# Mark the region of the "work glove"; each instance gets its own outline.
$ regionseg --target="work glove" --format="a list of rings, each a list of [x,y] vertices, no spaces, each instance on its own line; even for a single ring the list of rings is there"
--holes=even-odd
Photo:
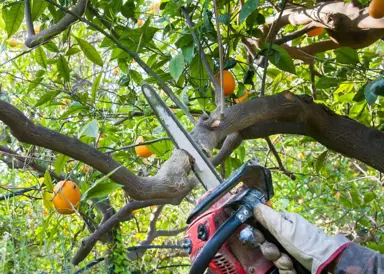
[[[258,204],[254,209],[254,213],[256,220],[262,224],[276,239],[286,250],[292,256],[299,261],[302,265],[313,273],[321,273],[325,268],[329,264],[337,258],[350,243],[348,239],[343,236],[339,235],[331,237],[326,234],[319,228],[313,225],[301,216],[295,213],[280,213],[263,204]]]

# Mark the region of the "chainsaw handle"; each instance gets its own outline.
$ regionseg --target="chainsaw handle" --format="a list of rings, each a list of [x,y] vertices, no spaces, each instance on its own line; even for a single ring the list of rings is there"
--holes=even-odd
[[[193,263],[189,272],[189,274],[203,274],[214,257],[219,250],[222,246],[236,231],[248,218],[252,216],[252,209],[249,208],[249,206],[243,205],[236,212],[236,213],[229,217],[225,223],[221,225],[219,229],[214,233],[212,237],[203,248]]]

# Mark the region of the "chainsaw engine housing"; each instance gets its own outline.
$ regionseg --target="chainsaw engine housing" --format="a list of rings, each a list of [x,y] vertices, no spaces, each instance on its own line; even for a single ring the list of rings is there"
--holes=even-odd
[[[261,252],[259,247],[252,247],[244,244],[239,238],[240,231],[247,226],[243,225],[224,243],[210,263],[209,266],[211,273],[220,274],[262,274],[269,273],[274,269],[273,264],[264,257]],[[227,193],[208,210],[194,219],[189,226],[185,236],[184,243],[188,248],[191,263],[193,263],[202,249],[217,230],[228,218],[230,213],[224,206],[234,195]],[[209,193],[205,193],[207,194],[199,200],[203,200]]]

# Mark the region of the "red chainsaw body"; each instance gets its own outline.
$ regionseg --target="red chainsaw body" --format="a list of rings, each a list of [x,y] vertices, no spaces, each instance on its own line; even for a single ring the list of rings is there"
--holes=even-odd
[[[269,272],[273,266],[271,262],[265,259],[260,250],[260,248],[249,247],[243,244],[239,239],[239,234],[245,225],[244,225],[225,243],[223,245],[210,263],[209,266],[211,273],[218,274],[264,274]],[[226,203],[232,196],[232,194],[227,193],[207,211],[200,215],[190,224],[184,238],[191,239],[192,247],[189,256],[192,264],[202,249],[216,231],[229,217],[224,207]],[[198,235],[199,227],[204,225],[206,233],[207,234],[205,240],[200,239]],[[208,192],[200,200],[210,193]]]

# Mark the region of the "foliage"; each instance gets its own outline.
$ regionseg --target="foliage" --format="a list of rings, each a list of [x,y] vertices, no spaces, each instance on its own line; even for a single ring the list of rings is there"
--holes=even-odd
[[[157,7],[147,0],[88,1],[97,10],[98,16],[88,8],[83,18],[88,22],[75,24],[45,44],[29,50],[23,44],[26,33],[25,19],[21,16],[24,5],[23,1],[0,1],[0,76],[0,99],[11,103],[36,123],[66,135],[75,137],[109,155],[136,174],[155,175],[164,161],[168,159],[174,147],[170,142],[159,138],[168,137],[140,92],[140,84],[144,81],[157,85],[157,81],[123,50],[121,46],[135,52],[162,80],[166,81],[195,117],[215,109],[214,93],[190,31],[194,30],[205,51],[210,66],[216,73],[219,67],[217,35],[214,24],[211,1],[162,1]],[[100,223],[103,215],[96,209],[97,202],[108,196],[114,208],[118,209],[128,202],[121,187],[99,171],[82,168],[84,164],[63,154],[17,141],[8,128],[1,123],[0,145],[8,146],[25,158],[25,166],[32,161],[52,171],[40,174],[34,170],[14,165],[16,160],[0,162],[0,196],[21,188],[39,186],[25,195],[0,201],[0,273],[71,273],[96,258],[105,256],[108,246],[99,243],[83,263],[75,268],[70,262],[82,239],[91,234],[87,229]],[[382,174],[359,162],[329,150],[308,137],[288,135],[276,135],[271,138],[286,168],[297,177],[294,181],[278,170],[278,163],[263,140],[248,140],[238,147],[219,169],[227,176],[247,160],[255,157],[272,169],[275,189],[274,205],[276,209],[297,212],[329,232],[336,233],[368,229],[376,238],[376,243],[369,243],[369,247],[384,251],[384,215],[381,207],[384,203]],[[316,55],[315,69],[321,73],[321,77],[316,76],[317,102],[326,105],[335,112],[375,128],[384,129],[383,79],[381,74],[384,43],[380,40],[365,49],[341,48]],[[237,81],[235,94],[225,98],[229,104],[249,90],[247,101],[260,96],[262,67],[249,67],[246,51],[240,38],[260,35],[259,28],[274,11],[268,1],[247,0],[241,12],[234,1],[218,1],[225,55],[225,68],[233,73]],[[124,265],[133,271],[155,271],[161,273],[185,273],[186,267],[167,268],[167,266],[189,264],[188,257],[170,256],[170,251],[165,249],[150,249],[138,260],[128,261],[123,251],[125,247],[134,246],[145,239],[153,208],[139,209],[132,220],[120,224],[116,245],[110,248],[110,261],[116,274]],[[266,44],[259,53],[269,58],[265,95],[271,95],[290,89],[296,94],[312,94],[309,66],[291,58],[285,49],[277,45]],[[82,215],[59,216],[49,204],[47,194],[57,182],[53,175],[74,178],[85,196],[80,209]],[[186,218],[194,205],[185,200],[178,206],[166,206],[157,224],[157,229],[168,230],[184,227]],[[47,1],[33,0],[32,5],[32,19],[43,30],[58,22],[66,13]],[[161,139],[147,146],[155,155],[145,159],[138,157],[133,149],[137,136],[145,136],[145,141]],[[194,126],[178,107],[164,93],[160,93],[189,132]],[[324,32],[318,37],[301,36],[292,41],[292,45],[308,45],[329,35]],[[188,27],[179,7],[188,4],[193,12],[194,29]],[[152,244],[179,244],[182,234],[175,237],[159,237]],[[189,201],[196,201],[203,192],[200,187],[188,195]],[[87,273],[107,272],[105,264],[100,263]],[[288,25],[280,31],[283,36],[299,28]],[[110,35],[114,32],[120,37],[116,42],[102,34],[101,30]],[[74,1],[56,1],[66,8],[71,8]],[[6,39],[17,39],[18,47],[9,47]],[[12,156],[0,151],[0,160]],[[101,17],[114,27],[108,28],[102,23]],[[299,1],[304,5],[311,5],[312,1]],[[145,21],[141,27],[137,25],[139,19]]]

